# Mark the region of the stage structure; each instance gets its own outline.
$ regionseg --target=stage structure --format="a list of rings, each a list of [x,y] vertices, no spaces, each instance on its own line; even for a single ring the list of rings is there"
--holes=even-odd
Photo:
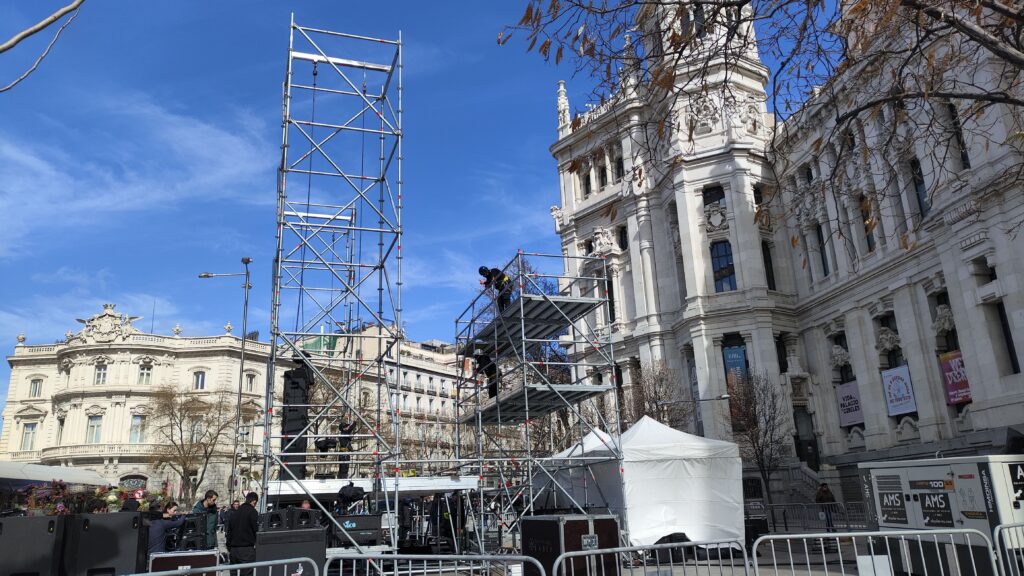
[[[456,345],[462,357],[458,389],[457,456],[465,471],[476,470],[482,485],[468,509],[477,516],[473,548],[484,553],[502,545],[517,548],[515,541],[521,517],[534,514],[543,490],[555,491],[547,500],[557,500],[565,512],[594,513],[589,506],[560,485],[556,471],[622,459],[619,447],[621,375],[614,362],[610,325],[614,314],[607,286],[608,272],[605,260],[599,257],[578,257],[519,252],[502,270],[511,280],[510,304],[499,310],[501,295],[491,288],[479,294],[456,320]],[[591,456],[562,450],[594,432],[607,450],[606,456]],[[546,488],[536,488],[539,479],[545,479]]]
[[[266,496],[271,481],[292,481],[301,488],[311,471],[334,470],[333,477],[373,478],[374,502],[386,501],[381,513],[394,511],[400,488],[400,417],[392,402],[395,383],[388,380],[383,362],[401,370],[402,112],[402,42],[315,29],[296,24],[293,17],[283,89],[282,149],[277,188],[277,248],[273,274],[271,328],[274,345],[267,372],[263,489]],[[302,487],[315,508],[331,515],[331,500]],[[286,368],[283,391],[274,391],[275,368]],[[371,402],[357,391],[375,389]]]

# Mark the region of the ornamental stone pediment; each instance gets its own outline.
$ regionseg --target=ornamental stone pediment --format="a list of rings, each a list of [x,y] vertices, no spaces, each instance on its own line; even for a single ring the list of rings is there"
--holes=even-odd
[[[87,408],[84,411],[87,416],[101,416],[106,412],[106,408],[102,407],[98,405],[93,405]]]
[[[47,412],[34,406],[26,406],[14,414],[16,419],[42,419],[47,413]]]
[[[132,322],[142,318],[138,316],[129,316],[123,313],[119,314],[114,312],[115,304],[104,304],[102,312],[87,319],[76,319],[85,326],[79,333],[68,340],[76,339],[86,343],[112,343],[116,341],[125,341],[132,334],[140,332],[132,326]]]

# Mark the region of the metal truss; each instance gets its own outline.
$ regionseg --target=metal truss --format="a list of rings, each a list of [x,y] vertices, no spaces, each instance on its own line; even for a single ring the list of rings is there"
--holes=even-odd
[[[270,479],[298,481],[309,470],[348,465],[354,476],[373,477],[376,493],[386,492],[389,512],[397,506],[401,432],[397,407],[391,404],[397,385],[385,375],[385,359],[401,373],[402,114],[402,42],[315,29],[296,24],[292,18],[287,65],[283,88],[282,150],[277,189],[277,241],[272,290],[271,329],[274,344],[267,373],[263,487],[266,496]],[[274,388],[278,370],[298,367],[313,375],[312,395],[300,403],[285,404]],[[317,439],[339,438],[340,425],[355,425],[346,436],[352,441],[349,449],[313,450]],[[309,419],[299,434],[282,435],[278,418],[286,412]],[[312,503],[330,516],[330,502],[322,503],[302,482],[298,482]],[[376,399],[367,404],[356,391],[376,387]],[[306,452],[287,451],[306,444]]]
[[[480,511],[475,546],[482,553],[500,544],[486,539],[487,530],[517,533],[520,517],[534,513],[535,505],[546,491],[570,509],[587,512],[587,503],[576,501],[557,471],[621,459],[618,384],[610,332],[606,327],[611,311],[607,288],[607,266],[603,258],[571,257],[519,252],[503,269],[514,286],[510,305],[500,311],[497,293],[481,293],[456,320],[456,347],[464,359],[459,366],[456,442],[462,464],[474,468],[483,484],[471,509]],[[595,430],[607,453],[604,457],[557,453]],[[498,390],[488,390],[488,378],[481,366],[490,362],[497,367]],[[560,441],[555,441],[555,427],[560,421]],[[539,489],[537,480],[544,480],[545,486]]]

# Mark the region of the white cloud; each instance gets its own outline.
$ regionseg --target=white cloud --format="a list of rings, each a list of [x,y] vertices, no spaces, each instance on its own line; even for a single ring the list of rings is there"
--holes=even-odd
[[[250,115],[240,113],[217,123],[167,109],[136,93],[89,109],[96,125],[105,126],[110,132],[64,133],[65,140],[48,144],[37,134],[0,133],[0,258],[11,259],[30,255],[33,243],[42,237],[74,239],[77,235],[89,236],[97,234],[130,235],[129,226],[104,217],[110,214],[137,211],[161,212],[184,202],[227,198],[254,203],[273,202],[273,193],[261,193],[273,179],[274,147],[265,137],[262,124]]]
[[[405,258],[403,273],[403,288],[414,290],[418,288],[444,288],[466,293],[478,290],[480,277],[477,272],[479,265],[472,262],[467,254],[448,250],[414,252]]]

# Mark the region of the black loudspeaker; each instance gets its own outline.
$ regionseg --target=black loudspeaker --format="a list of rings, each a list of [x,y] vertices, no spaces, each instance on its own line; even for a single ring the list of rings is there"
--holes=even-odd
[[[287,446],[283,449],[284,454],[281,458],[282,464],[289,466],[292,474],[299,479],[305,479],[306,475],[304,462],[309,459],[304,455],[288,456],[289,452],[300,454],[308,451],[308,439],[303,435],[293,441],[293,437],[299,434],[308,424],[308,394],[313,375],[308,367],[301,366],[284,372],[283,399],[284,406],[281,422],[282,446]],[[278,475],[283,480],[292,480],[291,475],[283,472]]]
[[[86,514],[70,516],[66,532],[64,562],[65,576],[111,576],[145,571],[147,567],[148,529],[143,525],[141,513],[114,513],[110,514]]]
[[[179,551],[190,551],[207,550],[207,544],[205,535],[191,535],[189,536],[179,537],[176,542],[175,549]]]
[[[337,522],[344,528],[344,532],[332,523],[330,525],[332,533],[331,543],[332,547],[353,547],[353,541],[360,546],[372,546],[381,544],[381,515],[333,515]]]
[[[185,521],[179,529],[179,537],[184,538],[186,537],[199,536],[205,537],[207,532],[207,514],[203,513],[189,514],[185,516]]]
[[[323,566],[326,561],[326,543],[327,537],[325,528],[293,530],[257,533],[256,554],[255,562],[263,561],[280,560],[303,557],[311,559],[319,566]],[[298,565],[289,566],[274,566],[269,574],[275,576],[289,576],[297,572]],[[303,566],[307,571],[311,567]]]
[[[297,508],[290,508],[287,510],[288,516],[287,524],[290,529],[298,529],[317,528],[321,527],[321,511],[317,510]]]
[[[67,516],[47,516],[45,517],[18,517],[0,518],[0,557],[0,576],[45,576],[58,573],[60,560],[63,555],[63,548]]]
[[[258,531],[262,532],[264,531],[271,532],[282,531],[290,529],[289,520],[289,516],[287,510],[275,510],[260,515],[258,526]]]

